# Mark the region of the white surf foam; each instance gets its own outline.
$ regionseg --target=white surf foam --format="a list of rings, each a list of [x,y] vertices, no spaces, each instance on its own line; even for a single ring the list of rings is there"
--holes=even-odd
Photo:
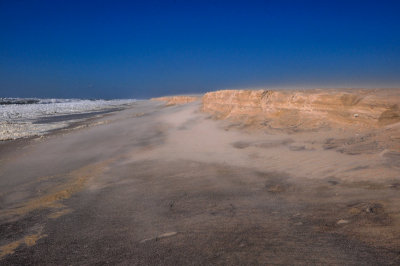
[[[34,122],[41,118],[73,114],[86,113],[105,110],[127,106],[137,101],[133,99],[117,100],[92,100],[70,99],[36,99],[14,98],[0,98],[0,140],[6,140],[45,134],[50,130],[67,126],[69,122],[65,121],[58,122],[38,124]]]

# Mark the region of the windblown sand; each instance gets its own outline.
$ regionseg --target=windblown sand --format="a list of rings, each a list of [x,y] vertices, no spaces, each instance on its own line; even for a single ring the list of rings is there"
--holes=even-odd
[[[190,264],[317,264],[376,265],[400,263],[400,137],[396,103],[399,91],[364,91],[360,92],[338,91],[275,92],[255,91],[224,91],[207,94],[200,100],[189,101],[174,98],[174,104],[157,101],[140,102],[131,108],[105,116],[89,126],[16,145],[14,150],[4,147],[0,159],[0,204],[1,262],[5,264],[91,264],[100,263],[185,265]],[[26,241],[33,235],[35,241]]]

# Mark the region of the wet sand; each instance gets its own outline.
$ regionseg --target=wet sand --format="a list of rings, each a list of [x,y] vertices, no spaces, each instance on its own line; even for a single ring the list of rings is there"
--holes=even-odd
[[[143,101],[130,108],[89,121],[72,130],[58,131],[45,137],[13,142],[1,150],[0,165],[0,265],[41,264],[73,265],[80,264],[169,265],[208,264],[355,265],[400,265],[400,154],[386,149],[380,150],[374,144],[373,135],[329,129],[294,133],[274,130],[256,131],[247,130],[229,120],[215,120],[210,115],[200,111],[200,101],[182,105],[166,106],[161,102]]]

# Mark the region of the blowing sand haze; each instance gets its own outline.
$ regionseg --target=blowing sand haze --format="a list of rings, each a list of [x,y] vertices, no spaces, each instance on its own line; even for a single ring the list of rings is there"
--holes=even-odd
[[[198,97],[179,96],[133,102],[123,108],[95,116],[44,136],[1,142],[0,147],[0,231],[0,262],[5,265],[26,264],[133,264],[138,265],[243,264],[400,265],[400,90],[388,90],[304,90],[300,91],[232,90],[210,92]]]
[[[93,1],[77,0],[61,1],[0,1],[0,265],[373,265],[400,265],[400,1],[387,0],[303,1]]]

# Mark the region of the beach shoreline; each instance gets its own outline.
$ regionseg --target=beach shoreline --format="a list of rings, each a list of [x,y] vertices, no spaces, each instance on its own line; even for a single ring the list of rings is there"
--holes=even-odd
[[[189,99],[169,101],[141,101],[128,108],[92,117],[71,126],[67,129],[56,130],[42,138],[35,137],[0,143],[0,234],[0,262],[6,264],[92,264],[106,261],[113,263],[182,265],[187,264],[294,264],[300,261],[306,264],[398,264],[400,248],[400,195],[398,138],[396,122],[375,127],[344,129],[333,125],[348,121],[332,116],[334,123],[309,130],[308,125],[314,125],[314,120],[307,120],[306,127],[289,130],[271,116],[269,121],[275,127],[259,126],[258,106],[242,98],[235,99],[225,96],[231,102],[204,103],[204,99]],[[299,112],[284,112],[283,118],[297,117]],[[346,118],[356,120],[352,111],[343,114]],[[318,117],[324,117],[322,111],[318,108]],[[366,118],[378,120],[375,115]]]

